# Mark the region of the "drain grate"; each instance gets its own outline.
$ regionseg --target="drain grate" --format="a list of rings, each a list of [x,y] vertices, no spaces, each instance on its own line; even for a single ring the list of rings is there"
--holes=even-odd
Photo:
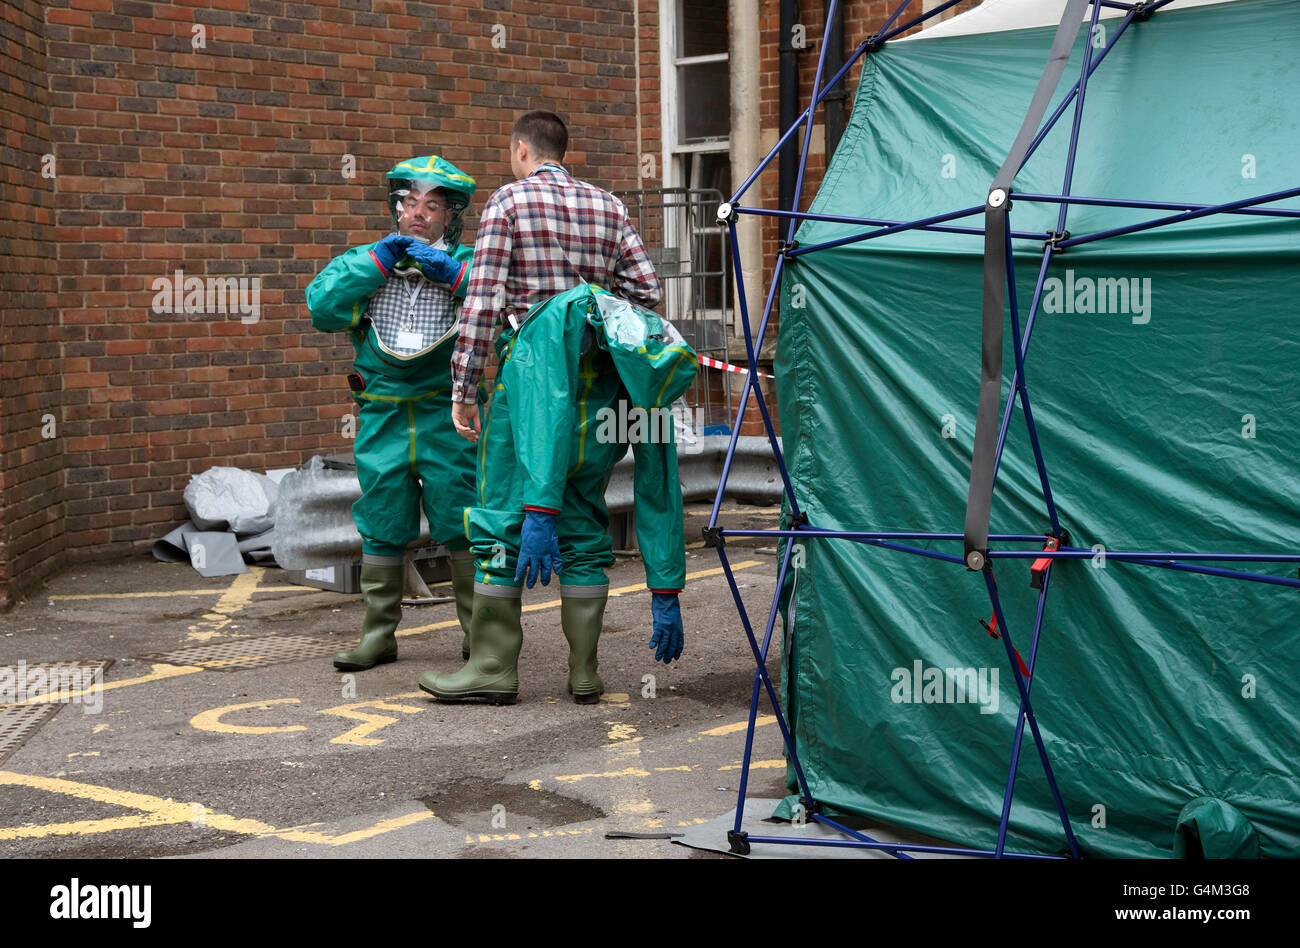
[[[13,702],[44,696],[53,692],[64,699],[58,703],[80,700],[77,692],[88,691],[103,683],[102,674],[113,663],[113,659],[52,662],[20,662],[15,665],[0,665],[0,706]]]
[[[58,711],[60,704],[40,704],[34,705],[0,708],[0,765],[4,764],[10,756],[23,746],[28,739],[50,718]]]
[[[321,637],[301,635],[274,635],[182,648],[170,651],[137,656],[143,660],[170,664],[199,666],[212,671],[230,671],[271,665],[318,657],[336,652],[339,648],[338,643]]]
[[[44,723],[54,716],[63,704],[102,701],[103,672],[114,662],[110,659],[61,662],[20,662],[15,665],[0,665],[0,765],[27,742]],[[55,700],[30,705],[5,703],[43,697],[52,694]]]

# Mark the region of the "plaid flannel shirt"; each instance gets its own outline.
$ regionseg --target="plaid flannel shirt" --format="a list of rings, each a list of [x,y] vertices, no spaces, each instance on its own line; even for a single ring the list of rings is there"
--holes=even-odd
[[[452,357],[453,401],[472,400],[503,318],[521,322],[530,306],[583,282],[593,283],[646,308],[657,305],[663,294],[643,242],[628,218],[625,206],[608,192],[576,179],[556,163],[544,163],[527,178],[504,185],[491,196],[480,219],[458,340]]]

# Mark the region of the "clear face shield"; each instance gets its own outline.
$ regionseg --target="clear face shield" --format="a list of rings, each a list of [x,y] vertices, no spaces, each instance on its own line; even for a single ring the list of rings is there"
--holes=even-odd
[[[460,203],[449,200],[445,192],[440,193],[438,187],[431,182],[416,180],[396,180],[390,191],[390,205],[398,233],[441,247],[446,243],[448,227],[459,214]]]

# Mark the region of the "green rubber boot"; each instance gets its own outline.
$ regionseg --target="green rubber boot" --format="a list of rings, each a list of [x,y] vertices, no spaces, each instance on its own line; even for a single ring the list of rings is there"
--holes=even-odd
[[[485,699],[489,704],[515,704],[518,692],[517,662],[522,643],[521,613],[522,603],[517,587],[504,587],[516,594],[508,597],[484,594],[482,585],[475,583],[473,619],[470,641],[471,653],[466,665],[456,672],[448,674],[426,672],[419,681],[420,689],[443,701],[457,702],[475,698]]]
[[[561,585],[561,618],[563,631],[569,645],[569,667],[568,690],[577,704],[596,704],[604,690],[602,681],[597,672],[597,651],[608,594],[608,586],[565,586]]]
[[[395,661],[397,656],[396,628],[401,618],[401,602],[404,586],[404,568],[401,562],[393,565],[362,564],[360,582],[365,608],[361,641],[353,650],[336,653],[333,665],[340,671],[359,671],[369,669],[379,664]]]
[[[470,635],[474,606],[475,559],[470,551],[452,551],[450,565],[458,620],[463,631],[462,650],[462,661],[468,661],[470,654]]]

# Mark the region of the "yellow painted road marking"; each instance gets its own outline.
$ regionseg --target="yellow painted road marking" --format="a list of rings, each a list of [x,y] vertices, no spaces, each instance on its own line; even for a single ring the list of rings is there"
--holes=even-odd
[[[747,730],[747,720],[730,724],[699,732],[704,736],[722,736]],[[759,715],[755,723],[756,727],[775,723],[776,719],[775,715]]]
[[[2,707],[60,702],[100,691],[123,687],[201,672],[203,668],[195,666],[182,666],[159,663],[154,665],[150,674],[131,679],[103,683],[84,690],[37,696],[9,705],[0,705]]]
[[[452,619],[421,626],[399,629],[395,635],[405,636],[460,626],[458,620]],[[562,601],[557,598],[546,602],[526,604],[522,608],[522,612],[533,612],[559,607]],[[685,578],[687,582],[724,574],[721,567],[688,573]],[[647,590],[646,584],[642,583],[610,589],[610,595],[622,595]],[[733,572],[762,565],[763,561],[744,561],[732,565]]]
[[[331,740],[332,743],[362,746],[375,746],[385,742],[380,739],[368,738],[369,733],[396,722],[399,718],[365,712],[361,709],[375,709],[406,714],[419,713],[426,708],[392,704],[388,702],[405,699],[420,699],[426,696],[421,692],[407,692],[380,699],[373,699],[317,710],[316,713],[340,716],[364,723]],[[190,724],[197,729],[211,732],[246,735],[263,735],[308,730],[304,725],[245,725],[228,723],[222,719],[227,715],[244,710],[253,709],[267,711],[272,705],[301,703],[299,698],[285,697],[223,706],[199,713],[191,719]]]
[[[230,585],[221,595],[211,612],[204,615],[201,621],[188,627],[187,640],[204,642],[227,634],[221,630],[231,623],[233,616],[251,602],[252,596],[265,572],[266,567],[250,567],[249,573],[237,575]]]
[[[573,782],[593,778],[614,778],[626,776],[636,776],[641,777],[650,776],[649,771],[633,768],[628,768],[623,771],[600,773],[579,774],[575,775],[557,776],[553,779],[562,782]]]
[[[442,621],[427,625],[396,630],[396,636],[408,636],[446,628],[459,627],[460,623],[457,619]]]
[[[121,829],[189,823],[223,831],[262,837],[277,837],[291,841],[336,846],[344,845],[417,823],[433,817],[433,813],[426,809],[381,821],[373,826],[333,836],[323,833],[293,828],[282,830],[264,822],[217,813],[196,802],[181,802],[149,795],[60,779],[0,771],[0,785],[20,786],[133,809],[143,812],[113,818],[67,822],[28,827],[0,827],[0,840],[109,832]]]
[[[366,708],[399,712],[407,714],[421,713],[424,709],[388,703],[382,699],[352,703],[322,710],[317,713],[334,715],[365,722],[340,736],[332,739],[331,743],[359,746],[377,746],[385,741],[368,737],[370,733],[397,722],[398,718],[377,714],[367,713],[361,709]]]
[[[783,759],[767,760],[751,761],[750,766],[751,769],[767,769],[784,768],[787,762]],[[738,763],[733,765],[726,765],[718,768],[719,771],[740,770],[744,764]]]
[[[620,722],[606,721],[605,725],[612,725],[607,735],[607,739],[613,742],[626,743],[633,740],[633,736],[638,731],[635,727]],[[634,739],[639,741],[639,738]]]
[[[186,596],[207,596],[224,594],[227,590],[215,587],[206,589],[194,589],[167,591],[154,591],[90,594],[66,594],[46,596],[47,600],[56,601],[100,599],[158,598]],[[256,594],[272,592],[307,592],[316,593],[325,591],[317,588],[292,585],[288,586],[257,587]]]
[[[401,816],[381,821],[370,827],[333,836],[318,832],[299,830],[290,830],[276,831],[273,835],[288,841],[313,843],[324,845],[339,846],[366,839],[397,829],[412,825],[431,818],[436,814],[426,809]]]
[[[263,726],[241,725],[225,723],[220,719],[226,714],[245,709],[267,710],[273,705],[288,703],[301,703],[299,698],[278,698],[224,706],[197,714],[190,720],[190,724],[197,729],[221,733],[242,734],[261,734],[280,733],[306,730],[305,726],[300,725],[284,726]]]
[[[589,835],[595,832],[595,828],[568,830],[559,829],[555,830],[545,830],[541,833],[529,832],[526,838],[560,837],[567,836]],[[518,840],[522,838],[519,834],[478,834],[476,838],[473,834],[467,834],[465,841],[471,844],[498,841]]]

